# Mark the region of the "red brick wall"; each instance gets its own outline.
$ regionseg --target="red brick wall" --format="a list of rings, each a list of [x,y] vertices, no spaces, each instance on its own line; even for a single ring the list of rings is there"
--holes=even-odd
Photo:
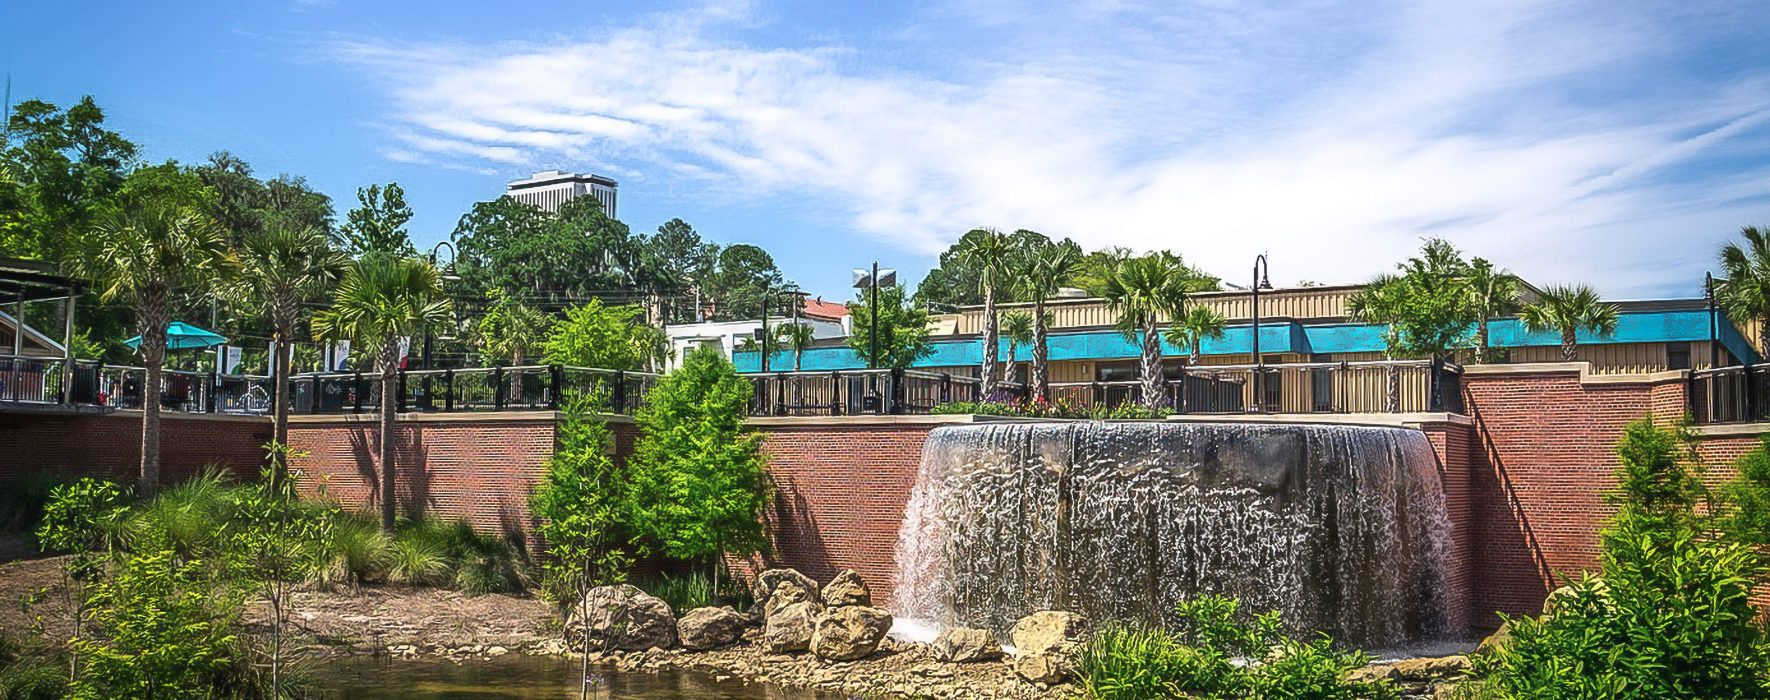
[[[773,546],[765,565],[793,567],[824,584],[841,569],[854,568],[869,586],[878,605],[889,605],[895,577],[895,553],[898,531],[919,466],[926,437],[936,423],[863,424],[854,419],[839,419],[823,425],[760,428],[767,433],[764,443],[776,489],[775,505],[767,518]]]
[[[1432,444],[1438,459],[1438,465],[1445,496],[1447,516],[1451,522],[1450,547],[1447,557],[1447,585],[1446,598],[1450,627],[1455,632],[1484,626],[1484,613],[1475,609],[1475,588],[1479,571],[1477,550],[1478,544],[1470,524],[1470,514],[1475,508],[1474,495],[1471,488],[1473,458],[1477,443],[1474,427],[1465,423],[1452,421],[1419,426]]]
[[[510,414],[463,419],[457,416],[403,420],[398,427],[396,486],[398,508],[406,515],[425,514],[448,521],[467,520],[482,531],[527,536],[535,524],[529,513],[528,499],[554,450],[555,424],[550,413]],[[374,420],[337,419],[291,423],[290,446],[306,454],[291,461],[300,474],[302,491],[312,495],[323,493],[350,508],[379,513],[379,426]],[[630,453],[635,433],[632,423],[624,421],[610,423],[615,438],[617,459]]]
[[[69,478],[87,476],[110,478],[132,483],[140,471],[141,414],[135,411],[104,414],[72,414],[0,411],[0,482],[43,473],[63,474]],[[170,483],[186,479],[212,465],[254,478],[264,462],[264,445],[271,440],[271,425],[267,420],[241,417],[186,416],[178,414],[162,414],[161,481]]]

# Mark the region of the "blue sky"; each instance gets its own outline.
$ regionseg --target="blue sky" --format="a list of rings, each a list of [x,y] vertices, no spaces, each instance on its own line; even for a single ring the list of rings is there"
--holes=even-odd
[[[260,174],[300,173],[347,209],[358,185],[397,179],[408,191],[420,246],[443,239],[472,201],[496,196],[505,181],[551,167],[608,174],[621,182],[620,217],[639,232],[679,215],[719,243],[750,242],[769,248],[789,277],[828,297],[846,297],[847,269],[877,259],[917,280],[949,242],[971,227],[1031,228],[1093,246],[1166,247],[1235,282],[1256,253],[1270,253],[1274,283],[1358,281],[1387,268],[1424,235],[1442,235],[1541,284],[1587,280],[1615,298],[1696,294],[1716,247],[1744,224],[1770,224],[1770,10],[1760,2],[1306,2],[1274,7],[1220,0],[1181,2],[707,3],[470,3],[307,0],[158,4],[14,1],[0,4],[0,63],[13,75],[13,97],[67,102],[92,93],[150,158],[195,161],[223,147],[249,160]]]

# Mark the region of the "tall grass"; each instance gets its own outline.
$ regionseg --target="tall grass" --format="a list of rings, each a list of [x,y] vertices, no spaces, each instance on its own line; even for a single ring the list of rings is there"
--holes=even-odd
[[[334,516],[327,537],[321,540],[316,556],[321,563],[315,576],[315,583],[325,589],[334,589],[341,586],[355,587],[384,580],[393,559],[393,540],[382,531],[374,519],[363,515],[338,512]]]
[[[465,593],[473,594],[518,592],[526,589],[531,580],[528,563],[519,549],[504,537],[482,534],[465,521],[449,523],[430,518],[419,518],[401,522],[395,533],[396,549],[410,554],[408,573],[420,573],[427,577],[446,578],[448,585]],[[434,561],[438,556],[442,561],[439,567]]]
[[[698,570],[684,575],[660,574],[638,585],[641,589],[669,604],[675,614],[680,615],[696,608],[723,605],[730,605],[739,610],[747,610],[751,604],[751,593],[734,579],[727,577],[722,581],[721,591],[715,591],[710,577]]]

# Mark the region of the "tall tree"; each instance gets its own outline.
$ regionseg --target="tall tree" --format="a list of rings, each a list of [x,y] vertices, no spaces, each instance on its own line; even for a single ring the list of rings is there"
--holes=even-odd
[[[630,510],[637,531],[671,557],[706,562],[711,567],[716,589],[725,554],[744,556],[758,552],[765,542],[761,517],[770,497],[760,434],[743,429],[753,389],[718,349],[706,345],[687,354],[679,368],[660,379],[634,417],[641,434],[627,468],[631,488]]]
[[[299,327],[309,302],[324,298],[343,272],[347,260],[332,246],[324,231],[310,226],[289,226],[280,223],[245,236],[241,252],[244,273],[239,278],[246,303],[270,318],[275,344],[272,375],[276,378],[273,402],[274,444],[287,445],[291,358]]]
[[[1578,359],[1578,332],[1584,331],[1601,336],[1615,334],[1619,316],[1617,306],[1603,302],[1594,289],[1587,285],[1558,286],[1547,287],[1537,302],[1525,306],[1520,316],[1526,329],[1532,332],[1559,331],[1563,359],[1570,362]]]
[[[1770,358],[1770,228],[1747,226],[1741,229],[1742,242],[1736,241],[1727,243],[1720,251],[1720,261],[1725,279],[1718,287],[1716,296],[1719,303],[1732,318],[1755,320],[1758,326],[1758,340],[1760,356]]]
[[[1091,297],[1104,297],[1109,279],[1114,275],[1121,264],[1136,257],[1136,253],[1132,249],[1114,246],[1088,253],[1079,264],[1073,283],[1087,292]]]
[[[582,304],[568,309],[563,317],[553,324],[546,341],[544,358],[547,363],[610,370],[637,371],[655,367],[663,360],[668,349],[667,339],[660,330],[642,323],[644,310],[632,305],[608,306],[596,299],[591,299]]]
[[[266,226],[312,227],[332,236],[334,225],[334,209],[330,197],[313,189],[303,177],[283,174],[264,182],[264,193],[260,216]]]
[[[1408,317],[1409,287],[1402,278],[1392,275],[1379,275],[1348,299],[1347,306],[1348,318],[1362,322],[1381,325],[1385,360],[1393,360],[1411,352],[1404,336],[1402,322]],[[1386,368],[1386,410],[1395,411],[1399,409],[1400,393],[1399,375],[1394,366],[1389,364]]]
[[[124,188],[125,206],[104,218],[91,233],[91,250],[79,262],[86,274],[97,282],[103,301],[127,303],[135,308],[137,329],[141,337],[139,350],[144,368],[141,452],[138,492],[147,496],[156,492],[159,484],[159,458],[161,435],[161,383],[167,347],[167,331],[176,297],[189,290],[206,290],[229,274],[234,263],[220,226],[205,212],[204,185],[170,165],[136,171]]]
[[[529,358],[543,348],[555,320],[547,314],[506,296],[502,290],[494,288],[487,293],[487,306],[485,312],[472,326],[473,343],[485,359],[508,362],[509,366],[518,367],[525,365]],[[512,371],[508,380],[510,387],[510,396],[517,398],[522,396],[522,373]]]
[[[1476,256],[1470,264],[1463,282],[1468,293],[1471,310],[1476,319],[1475,348],[1475,363],[1487,363],[1490,358],[1489,324],[1491,319],[1516,314],[1520,308],[1520,284],[1518,278],[1502,268],[1497,268],[1488,260]]]
[[[1114,313],[1119,315],[1118,329],[1127,339],[1141,346],[1141,403],[1148,408],[1161,408],[1167,401],[1163,388],[1162,351],[1159,324],[1164,316],[1177,317],[1183,313],[1189,294],[1198,289],[1200,282],[1178,256],[1165,252],[1158,252],[1123,261],[1107,280],[1103,296]]]
[[[1023,311],[1013,311],[1003,315],[1001,332],[1008,345],[1008,357],[1002,372],[1003,381],[1011,381],[1018,361],[1017,353],[1019,346],[1033,342],[1035,321],[1030,313]]]
[[[770,255],[760,247],[745,244],[727,246],[718,255],[717,268],[713,276],[711,294],[715,302],[714,320],[725,321],[757,319],[761,317],[763,304],[768,295],[790,287]]]
[[[0,159],[10,163],[16,181],[13,204],[0,208],[0,255],[37,259],[60,265],[80,251],[76,244],[115,206],[114,197],[120,190],[131,167],[136,163],[137,147],[118,133],[106,129],[104,112],[89,95],[65,110],[42,100],[26,100],[14,106],[6,125],[7,141],[0,144]]]
[[[1398,274],[1381,276],[1369,283],[1349,300],[1350,315],[1372,322],[1387,324],[1392,340],[1388,354],[1392,357],[1407,355],[1440,358],[1450,356],[1456,349],[1467,345],[1468,328],[1478,319],[1468,286],[1469,265],[1452,245],[1441,239],[1427,239],[1419,254],[1397,265]]]
[[[802,359],[804,351],[811,348],[815,337],[813,328],[810,324],[799,322],[789,322],[779,325],[777,332],[781,345],[793,352],[794,362],[794,371],[800,371],[802,367]]]
[[[1049,399],[1048,343],[1049,315],[1045,304],[1064,287],[1073,283],[1082,269],[1085,258],[1079,246],[1068,238],[1058,242],[1036,242],[1017,251],[1014,275],[1018,297],[1033,303],[1032,384],[1030,396]]]
[[[340,248],[353,257],[359,257],[372,253],[381,253],[409,257],[416,254],[405,227],[414,214],[406,203],[403,188],[395,181],[384,186],[373,184],[357,190],[358,206],[347,213],[347,221],[338,229]]]
[[[859,354],[862,361],[879,368],[906,369],[931,351],[929,344],[928,315],[924,309],[907,302],[903,286],[896,286],[878,289],[877,355],[873,355],[873,311],[868,291],[863,290],[857,294],[857,299],[848,303],[852,327],[847,339],[848,345]]]
[[[717,265],[720,249],[718,245],[705,241],[691,225],[678,218],[673,218],[658,227],[656,234],[643,240],[640,247],[652,256],[651,266],[655,269],[658,280],[656,291],[663,299],[665,308],[662,315],[664,323],[681,323],[699,321],[699,310],[695,307],[694,298],[697,291],[706,292]]]
[[[384,530],[392,532],[396,519],[397,378],[402,341],[420,335],[428,325],[448,322],[450,304],[442,295],[439,272],[425,261],[374,251],[357,259],[348,270],[338,288],[331,308],[316,315],[314,325],[321,336],[337,339],[347,338],[374,353],[374,367],[380,378],[379,453],[381,472],[381,523]]]
[[[976,271],[978,288],[983,301],[982,358],[980,392],[985,396],[993,396],[998,379],[999,351],[998,318],[996,306],[997,293],[1004,288],[1011,259],[1012,247],[1008,236],[994,229],[980,228],[967,232],[960,240],[958,253],[967,266]]]
[[[253,177],[250,165],[224,149],[211,154],[206,162],[193,168],[193,172],[217,194],[210,206],[210,213],[228,234],[231,244],[238,245],[261,230],[265,196],[264,185]]]
[[[1198,365],[1202,359],[1202,341],[1209,339],[1219,339],[1225,336],[1226,319],[1220,314],[1208,307],[1196,304],[1189,307],[1184,314],[1175,319],[1165,333],[1166,340],[1175,346],[1188,349],[1191,364]]]

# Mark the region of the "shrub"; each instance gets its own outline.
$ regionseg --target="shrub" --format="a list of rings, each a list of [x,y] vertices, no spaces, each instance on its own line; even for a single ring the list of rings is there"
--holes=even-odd
[[[696,571],[683,575],[661,574],[639,586],[644,590],[668,603],[677,616],[696,608],[729,604],[740,610],[749,608],[749,594],[746,589],[733,580],[727,579],[720,582],[719,590],[715,591],[713,581],[703,573]]]
[[[1079,683],[1088,698],[1100,700],[1134,700],[1179,696],[1181,687],[1192,688],[1224,685],[1202,677],[1200,672],[1215,665],[1202,659],[1200,650],[1185,645],[1163,631],[1131,626],[1109,625],[1096,632],[1084,648],[1079,664],[1080,674]]]
[[[130,537],[148,539],[165,543],[181,558],[197,558],[217,548],[219,535],[225,531],[232,515],[229,492],[234,488],[223,474],[213,469],[207,469],[197,477],[163,489],[158,495],[137,507],[130,524]]]
[[[340,514],[333,522],[328,536],[317,544],[319,551],[315,553],[319,563],[315,570],[315,583],[326,588],[333,588],[341,585],[354,586],[383,579],[392,556],[393,540],[382,531],[375,520],[356,514]]]
[[[66,695],[68,667],[41,648],[28,648],[16,638],[0,632],[0,700],[55,700]]]
[[[235,640],[231,631],[237,620],[238,602],[207,580],[202,562],[181,562],[168,540],[141,546],[141,552],[121,558],[109,577],[92,585],[89,615],[95,634],[75,638],[72,646],[88,659],[73,687],[74,698],[169,697],[200,697],[213,695],[213,680],[227,673]]]
[[[473,594],[520,591],[526,587],[528,579],[519,549],[513,546],[506,538],[482,534],[465,521],[449,523],[430,518],[421,517],[400,522],[389,553],[390,561],[399,557],[400,543],[415,556],[430,552],[439,558],[442,571],[438,572],[442,581],[463,592]]]
[[[388,580],[395,583],[410,585],[438,585],[448,581],[449,567],[442,550],[433,543],[412,539],[396,539],[389,557]]]

